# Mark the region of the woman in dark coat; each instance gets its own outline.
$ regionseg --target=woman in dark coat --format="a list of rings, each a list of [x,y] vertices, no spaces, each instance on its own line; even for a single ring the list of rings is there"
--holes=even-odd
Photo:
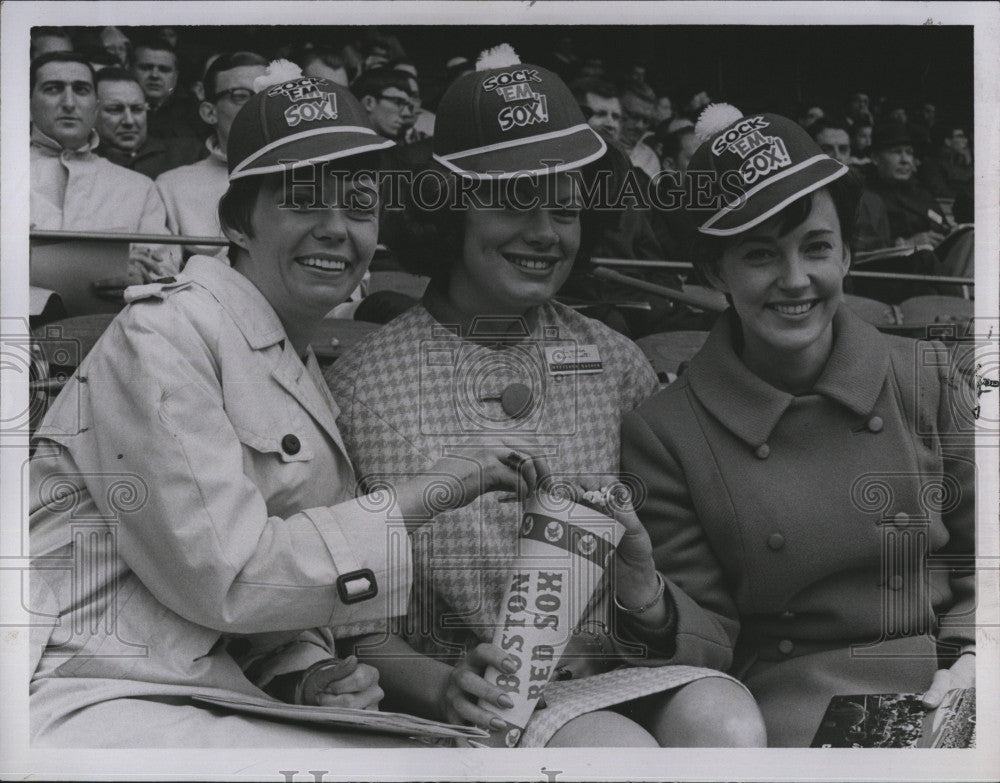
[[[648,493],[638,513],[650,533],[656,565],[666,582],[671,621],[649,644],[673,662],[719,667],[741,678],[761,704],[771,746],[808,746],[833,695],[916,691],[928,707],[938,704],[946,690],[974,684],[974,465],[971,446],[971,404],[942,344],[883,335],[844,307],[842,285],[850,264],[849,238],[858,191],[845,166],[824,155],[795,123],[775,115],[740,116],[731,106],[711,108],[699,129],[705,139],[690,168],[714,172],[725,190],[744,192],[735,203],[697,214],[696,266],[732,301],[683,377],[624,418],[622,468],[640,478]]]

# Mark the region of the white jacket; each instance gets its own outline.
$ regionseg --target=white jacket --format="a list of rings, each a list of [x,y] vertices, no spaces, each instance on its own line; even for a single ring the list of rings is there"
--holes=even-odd
[[[130,289],[145,298],[130,305],[116,318],[51,408],[38,432],[38,448],[30,468],[30,528],[33,610],[60,619],[56,627],[37,628],[31,702],[32,732],[36,736],[73,711],[108,699],[214,692],[261,694],[241,670],[261,653],[292,646],[281,671],[295,670],[332,654],[330,636],[315,632],[315,644],[301,641],[303,629],[385,618],[405,611],[412,576],[408,540],[402,524],[387,524],[385,497],[354,497],[356,480],[335,423],[338,412],[310,350],[306,364],[294,352],[273,309],[248,279],[217,258],[194,256],[177,280]],[[337,586],[338,576],[369,568],[379,588],[376,597],[346,604]],[[107,746],[112,740],[94,726],[94,745]],[[262,673],[259,683],[280,672]]]

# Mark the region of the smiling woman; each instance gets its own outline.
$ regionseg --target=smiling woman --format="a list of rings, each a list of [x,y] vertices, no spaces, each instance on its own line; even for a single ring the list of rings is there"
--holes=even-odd
[[[371,163],[368,153],[392,144],[363,124],[363,110],[344,87],[276,67],[254,85],[256,90],[233,120],[229,138],[229,188],[220,205],[221,223],[232,244],[231,265],[216,257],[192,256],[183,273],[126,291],[130,304],[111,324],[37,429],[38,450],[31,466],[31,548],[34,557],[97,565],[86,572],[34,569],[32,588],[38,610],[66,620],[56,627],[36,627],[30,707],[33,743],[50,746],[127,747],[339,747],[411,746],[408,740],[356,733],[350,735],[211,711],[194,702],[193,695],[264,699],[265,693],[295,703],[375,709],[383,695],[375,668],[352,659],[338,666],[330,624],[389,618],[410,592],[411,564],[407,535],[439,509],[461,507],[486,490],[528,491],[548,470],[523,449],[512,463],[510,446],[483,446],[458,459],[444,456],[411,481],[392,480],[374,496],[355,498],[357,482],[335,422],[337,412],[308,343],[327,311],[347,297],[370,264],[377,238],[378,204],[369,175],[354,175]],[[303,201],[285,183],[292,168],[297,182],[312,172],[321,197]],[[429,507],[434,475],[450,476],[449,496]],[[60,106],[73,106],[73,81],[51,86]],[[99,520],[87,535],[74,532],[75,520]],[[307,101],[315,109],[304,133],[298,120]],[[94,587],[81,595],[80,578]]]
[[[720,180],[736,174],[745,186],[741,198],[692,213],[700,229],[692,257],[697,267],[731,302],[683,377],[624,418],[622,463],[649,491],[640,516],[655,544],[654,557],[676,611],[674,624],[652,645],[671,650],[671,662],[718,666],[740,677],[761,704],[770,746],[808,746],[833,695],[923,692],[926,707],[938,706],[946,690],[974,685],[974,461],[971,413],[961,402],[967,381],[950,365],[945,345],[882,335],[843,306],[843,281],[850,264],[850,237],[860,191],[846,167],[825,155],[796,123],[775,114],[742,117],[730,107],[710,107],[696,129],[703,141],[689,166]],[[931,557],[947,555],[950,567],[931,566]],[[930,487],[948,487],[931,500]]]
[[[423,300],[338,361],[326,376],[341,409],[339,424],[363,482],[418,475],[428,458],[466,450],[472,444],[521,444],[547,456],[561,482],[596,490],[618,475],[620,419],[658,387],[651,367],[637,346],[617,333],[553,300],[575,263],[586,262],[610,215],[585,207],[582,195],[599,177],[616,180],[628,163],[587,124],[568,88],[549,70],[518,62],[508,47],[498,47],[500,56],[482,56],[477,71],[458,78],[439,103],[434,144],[437,176],[423,180],[445,192],[414,192],[404,215],[406,237],[398,245],[411,269],[432,276]],[[510,739],[521,747],[565,746],[756,745],[764,741],[758,712],[745,690],[732,680],[699,667],[659,667],[655,655],[616,633],[620,611],[633,613],[639,626],[655,627],[667,619],[646,536],[630,509],[618,517],[630,534],[619,548],[614,579],[581,622],[558,664],[534,669],[535,689],[556,678],[545,694],[547,708],[535,712],[522,735]],[[410,615],[398,634],[359,641],[359,653],[378,667],[393,705],[420,714],[497,729],[495,712],[510,699],[483,677],[487,664],[511,674],[522,662],[492,643],[509,566],[518,551],[519,506],[488,493],[461,511],[442,513],[414,543],[419,566]],[[360,623],[339,630],[342,635],[383,631],[385,626]]]

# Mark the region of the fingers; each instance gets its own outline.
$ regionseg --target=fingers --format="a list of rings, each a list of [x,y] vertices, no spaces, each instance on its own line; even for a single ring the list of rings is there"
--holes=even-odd
[[[946,694],[951,688],[951,682],[952,678],[950,670],[942,669],[935,672],[931,686],[922,698],[922,702],[925,708],[930,709],[934,709],[938,707]]]
[[[360,663],[353,672],[341,678],[328,682],[323,689],[322,693],[338,695],[364,691],[378,684],[379,678],[379,672],[373,667]]]
[[[359,692],[341,694],[323,693],[317,694],[316,701],[319,706],[359,709],[377,709],[380,702],[384,697],[384,691],[377,685],[373,685]]]
[[[518,664],[499,647],[490,643],[481,643],[468,653],[465,660],[458,665],[467,667],[477,672],[482,672],[489,664],[503,671],[512,672]]]

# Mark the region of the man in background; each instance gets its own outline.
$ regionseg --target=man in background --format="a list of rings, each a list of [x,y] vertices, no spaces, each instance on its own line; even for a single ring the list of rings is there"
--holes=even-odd
[[[30,223],[36,229],[168,234],[164,206],[152,182],[148,177],[109,162],[93,153],[99,139],[94,129],[98,110],[94,73],[82,55],[71,52],[52,52],[34,59],[30,71],[30,110],[31,122],[30,159]],[[145,279],[177,271],[179,256],[169,245],[154,249],[133,247],[131,277]]]
[[[355,80],[350,89],[367,113],[371,127],[384,137],[397,141],[401,141],[408,127],[413,124],[419,105],[419,90],[416,80],[408,73],[389,67],[379,67],[364,73]]]
[[[188,138],[200,141],[203,137],[194,102],[178,90],[179,71],[177,55],[170,44],[163,39],[151,38],[139,42],[135,45],[132,72],[142,88],[149,106],[148,119],[148,132],[151,137],[164,139],[171,138]]]
[[[96,83],[98,103],[96,129],[100,138],[100,144],[94,151],[112,162],[155,179],[162,172],[185,164],[199,155],[201,146],[196,140],[187,138],[153,139],[148,136],[147,119],[148,106],[140,85],[128,71],[115,67],[107,67],[97,72]]]
[[[237,113],[253,94],[254,80],[266,70],[267,60],[257,53],[243,51],[224,53],[215,58],[207,70],[203,82],[205,97],[199,108],[200,117],[214,131],[206,142],[208,156],[194,163],[164,172],[155,182],[166,208],[167,226],[176,235],[223,237],[217,213],[218,201],[228,188],[227,147],[230,128]],[[226,247],[212,246],[185,247],[185,254],[226,255]]]

